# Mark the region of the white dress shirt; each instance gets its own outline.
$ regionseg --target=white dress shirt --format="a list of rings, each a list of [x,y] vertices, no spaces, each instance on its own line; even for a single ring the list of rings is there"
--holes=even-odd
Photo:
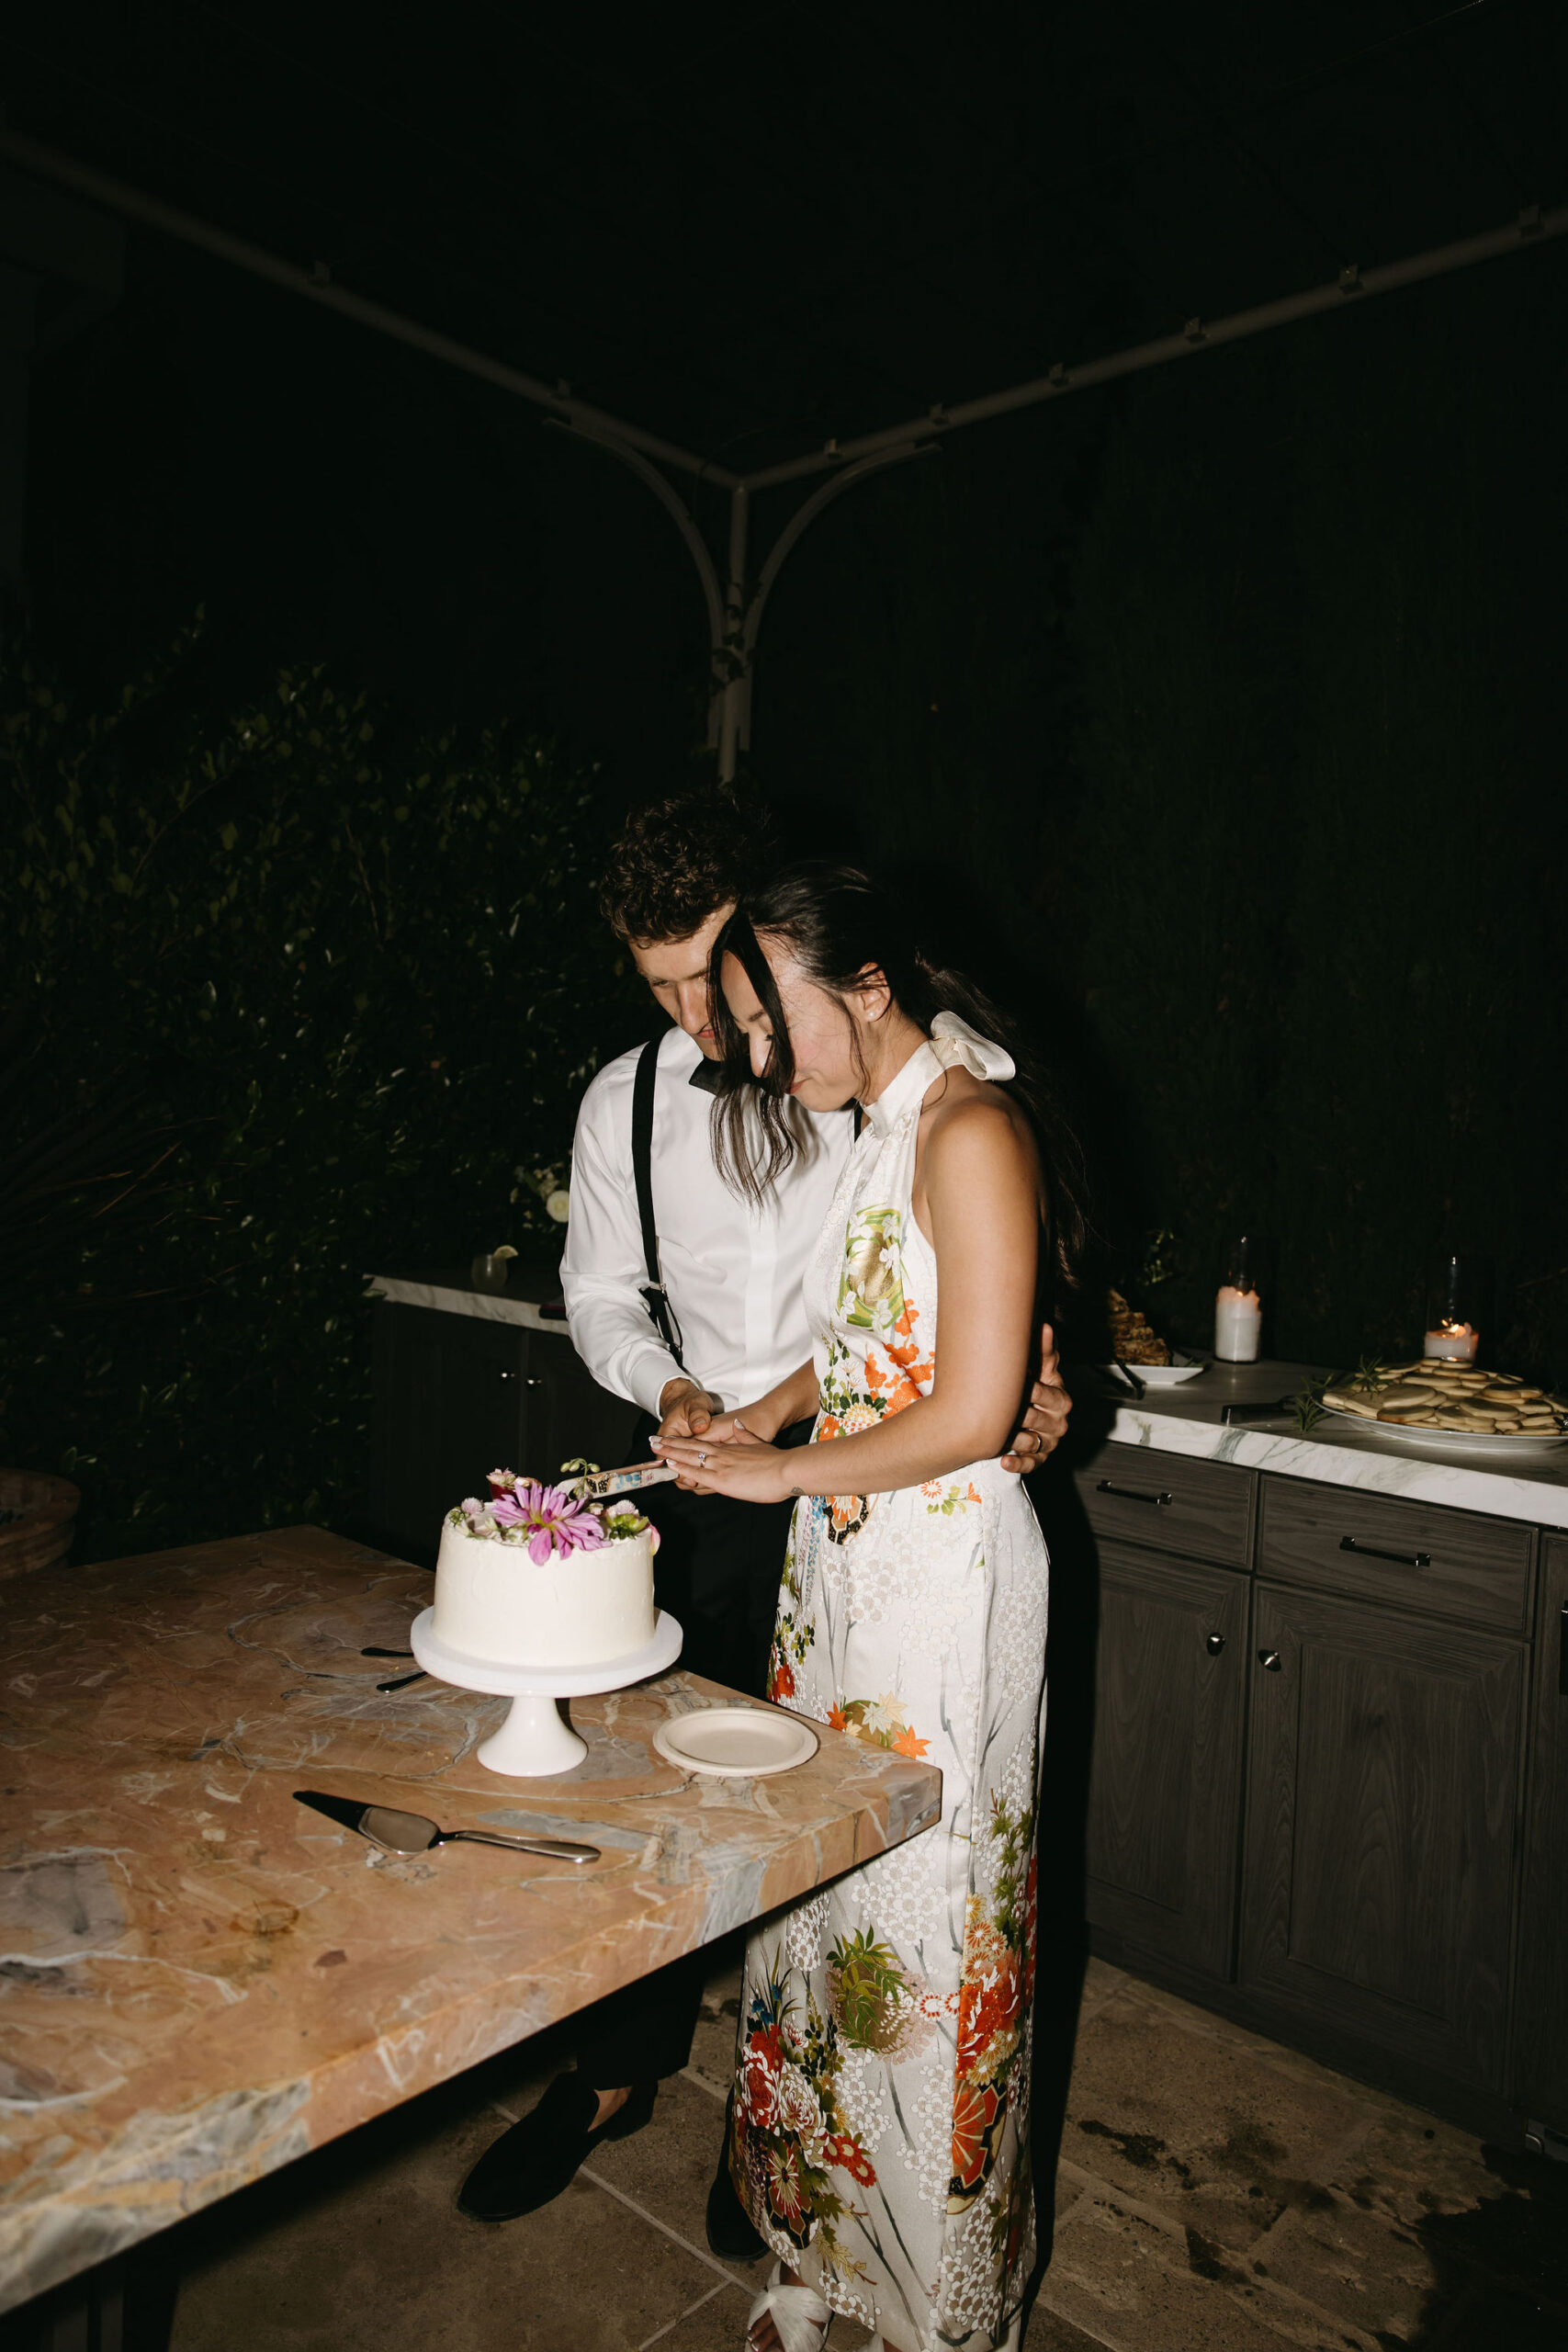
[[[681,1332],[685,1373],[731,1408],[755,1400],[813,1355],[802,1292],[803,1274],[852,1139],[852,1114],[797,1114],[807,1143],[760,1208],[731,1190],[715,1165],[711,1143],[712,1093],[690,1081],[705,1058],[695,1041],[673,1025],[660,1042],[649,1170],[662,1279]],[[656,1414],[662,1387],[682,1371],[655,1329],[639,1291],[648,1281],[637,1202],[631,1142],[633,1087],[641,1048],[633,1048],[601,1069],[586,1091],[576,1125],[562,1280],[571,1340],[600,1385]]]

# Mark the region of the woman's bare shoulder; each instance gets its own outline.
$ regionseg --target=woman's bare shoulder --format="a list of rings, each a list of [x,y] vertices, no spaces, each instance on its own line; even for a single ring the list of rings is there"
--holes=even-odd
[[[1036,1157],[1032,1126],[1021,1108],[1001,1089],[960,1069],[947,1074],[951,1081],[938,1100],[926,1105],[923,1155],[929,1170],[939,1164],[983,1161],[1015,1161],[1021,1157],[1032,1164]]]

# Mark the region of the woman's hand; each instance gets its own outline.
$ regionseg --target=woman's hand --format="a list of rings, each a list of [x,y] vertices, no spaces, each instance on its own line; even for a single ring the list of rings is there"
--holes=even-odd
[[[716,1442],[716,1422],[701,1439],[655,1438],[649,1442],[657,1455],[678,1467],[680,1485],[754,1503],[771,1503],[787,1499],[793,1491],[788,1451],[756,1439],[738,1414],[725,1417],[731,1424],[730,1435]]]
[[[1066,1437],[1072,1402],[1062,1377],[1052,1327],[1048,1323],[1042,1326],[1040,1374],[1032,1386],[1029,1405],[1020,1427],[1001,1458],[1002,1468],[1021,1475],[1034,1471]]]

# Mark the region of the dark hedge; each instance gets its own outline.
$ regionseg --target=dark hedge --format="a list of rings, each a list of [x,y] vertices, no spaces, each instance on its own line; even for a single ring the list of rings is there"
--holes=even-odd
[[[265,698],[215,727],[183,722],[191,647],[184,642],[108,714],[77,715],[17,645],[0,665],[6,760],[0,816],[0,892],[6,910],[0,1273],[9,1297],[0,1353],[0,1460],[73,1476],[85,1495],[78,1559],[109,1556],[293,1521],[351,1525],[363,1504],[368,1369],[365,1276],[393,1264],[457,1262],[503,1241],[539,1256],[559,1244],[542,1197],[565,1173],[576,1101],[626,987],[592,901],[602,842],[592,779],[536,740],[399,741],[320,673],[282,676]]]

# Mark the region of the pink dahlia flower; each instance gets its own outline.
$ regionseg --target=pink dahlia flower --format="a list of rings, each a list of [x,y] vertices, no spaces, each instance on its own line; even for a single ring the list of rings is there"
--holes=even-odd
[[[567,1487],[544,1486],[531,1480],[518,1479],[513,1490],[496,1498],[491,1511],[498,1526],[533,1529],[525,1547],[536,1565],[544,1565],[553,1551],[563,1559],[575,1550],[592,1551],[603,1546],[607,1540],[598,1515]]]

